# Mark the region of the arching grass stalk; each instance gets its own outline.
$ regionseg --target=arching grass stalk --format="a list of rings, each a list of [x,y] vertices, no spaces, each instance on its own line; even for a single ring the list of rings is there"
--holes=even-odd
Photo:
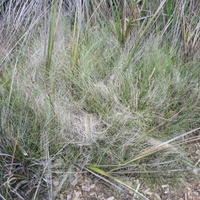
[[[76,10],[75,23],[74,21],[73,37],[72,52],[72,61],[71,65],[72,73],[73,76],[76,70],[76,68],[78,64],[78,49],[79,37],[78,26],[79,28],[78,19],[78,14]]]
[[[55,36],[56,24],[55,20],[56,22],[57,6],[57,2],[54,0],[52,1],[51,12],[51,17],[49,33],[48,47],[47,56],[45,67],[47,68],[45,68],[46,78],[48,79],[50,69],[51,65],[53,50],[54,40]]]
[[[163,0],[155,13],[149,21],[145,27],[136,43],[129,56],[128,57],[128,58],[124,65],[123,69],[124,71],[128,68],[130,63],[136,52],[140,44],[140,43],[148,29],[152,24],[157,17],[158,17],[160,12],[164,5],[167,0]]]
[[[49,36],[48,45],[47,56],[45,66],[45,84],[47,95],[48,95],[51,106],[53,107],[53,104],[50,93],[48,92],[50,92],[48,88],[49,88],[49,78],[51,66],[53,51],[54,42],[56,35],[56,29],[58,25],[59,15],[61,11],[62,0],[59,2],[53,0],[51,6],[51,17],[50,21]],[[53,83],[53,87],[52,91],[54,91],[55,88]]]
[[[109,180],[116,182],[118,184],[119,184],[124,187],[131,191],[135,192],[135,194],[139,195],[141,197],[146,200],[148,200],[148,198],[147,198],[142,194],[136,190],[126,183],[119,179],[109,174],[95,166],[89,165],[88,164],[87,168],[85,168],[86,170],[100,178],[102,178],[104,180],[109,179],[107,180],[111,179]],[[106,181],[109,182],[111,181]],[[111,183],[112,185],[112,182]]]
[[[132,29],[132,24],[134,19],[137,18],[137,15],[134,10],[136,9],[136,3],[134,2],[128,2],[124,1],[120,2],[112,1],[111,3],[110,1],[111,13],[113,14],[114,22],[114,30],[108,14],[104,14],[104,19],[105,19],[108,26],[108,27],[113,34],[116,38],[122,48],[124,48],[129,35]],[[108,8],[104,7],[104,13],[108,13],[109,12]],[[129,12],[125,4],[128,4],[130,10]],[[130,12],[130,15],[127,19],[126,15]]]
[[[87,170],[91,170],[93,172],[97,174],[105,177],[114,181],[123,186],[124,186],[130,190],[137,192],[134,189],[119,179],[111,175],[110,172],[115,172],[126,166],[130,165],[129,164],[147,157],[162,151],[170,149],[174,147],[175,145],[169,143],[171,143],[187,136],[200,130],[200,127],[197,128],[182,134],[164,142],[154,147],[143,151],[137,155],[133,158],[126,162],[121,164],[107,172],[99,168],[102,166],[94,165],[89,165],[87,166]],[[143,195],[139,193],[140,196],[144,197]],[[190,139],[187,140],[190,141]]]
[[[161,151],[166,150],[172,148],[173,148],[173,144],[169,144],[181,138],[183,138],[191,134],[200,130],[200,127],[197,128],[182,134],[179,136],[173,138],[165,142],[164,142],[157,146],[149,149],[145,150],[144,151],[137,155],[132,159],[124,163],[118,167],[114,169],[110,170],[113,171],[120,169],[123,166],[125,166],[131,163],[146,157]]]
[[[51,9],[51,14],[49,34],[48,49],[47,53],[47,57],[45,67],[45,86],[48,97],[49,102],[52,108],[53,113],[55,116],[54,106],[51,93],[49,90],[49,79],[51,66],[53,51],[54,42],[56,34],[56,29],[58,22],[59,16],[60,11],[58,11],[58,7],[59,3],[57,1],[53,0],[52,2]],[[45,165],[46,169],[45,174],[45,179],[47,180],[48,198],[48,199],[52,199],[53,197],[52,175],[51,166],[51,160],[49,150],[50,147],[49,146],[50,141],[49,140],[49,135],[48,131],[44,131],[43,135],[42,133],[41,136],[41,149],[43,152],[43,156],[45,160]],[[60,7],[62,4],[62,0],[60,2]],[[53,92],[54,90],[54,83],[53,85]],[[56,20],[57,18],[57,22]]]

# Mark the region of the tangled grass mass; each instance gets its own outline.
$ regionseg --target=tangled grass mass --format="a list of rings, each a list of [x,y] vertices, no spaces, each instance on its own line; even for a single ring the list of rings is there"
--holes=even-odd
[[[116,186],[124,190],[131,191],[135,199],[152,199],[143,188],[130,183],[127,179],[136,178],[141,184],[145,184],[155,191],[165,184],[178,185],[189,176],[197,179],[199,175],[199,163],[194,157],[190,147],[199,147],[200,117],[200,2],[195,0],[161,1],[140,0],[136,1],[126,0],[61,1],[23,1],[1,0],[0,5],[0,146],[0,199],[6,200],[19,199],[61,199],[60,194],[70,186],[74,173],[86,173],[104,181],[111,187]],[[58,187],[54,182],[58,180]]]

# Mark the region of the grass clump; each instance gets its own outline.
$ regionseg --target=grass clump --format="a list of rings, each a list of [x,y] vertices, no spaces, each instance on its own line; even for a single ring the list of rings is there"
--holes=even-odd
[[[186,54],[181,45],[187,43],[179,33],[176,39],[170,23],[182,23],[181,19],[176,16],[178,5],[173,9],[164,1],[154,8],[147,0],[141,5],[136,3],[130,4],[118,5],[117,1],[113,4],[102,4],[97,1],[92,6],[75,4],[74,12],[70,19],[66,19],[66,13],[61,13],[62,5],[55,2],[50,6],[43,5],[46,10],[41,12],[41,20],[37,21],[35,16],[28,26],[35,25],[23,34],[28,37],[21,37],[16,32],[17,44],[10,48],[10,42],[1,55],[0,94],[1,122],[0,137],[0,193],[2,199],[27,198],[35,199],[42,198],[51,199],[61,191],[62,187],[57,191],[52,184],[53,180],[58,177],[57,170],[70,174],[77,165],[87,170],[136,192],[133,188],[121,180],[119,174],[126,176],[136,174],[143,181],[157,185],[161,183],[164,177],[174,177],[186,169],[196,170],[195,162],[192,158],[188,157],[185,144],[199,140],[199,79],[200,69],[197,53],[185,59]],[[141,12],[134,16],[126,19],[135,6],[141,6]],[[196,40],[198,24],[196,24],[193,41],[193,46],[198,45]],[[38,28],[42,25],[47,25],[47,18],[50,22],[49,29]],[[147,17],[145,8],[149,8],[151,12],[151,18]],[[138,30],[134,29],[134,20],[138,21]],[[170,36],[173,42],[180,41],[173,46],[168,40]],[[3,28],[6,22],[4,17],[0,23]],[[191,27],[195,27],[196,18],[194,16]],[[139,193],[141,198],[148,198],[143,195],[142,189]],[[160,173],[157,177],[153,177],[152,173]],[[108,11],[113,11],[112,15],[108,16]],[[44,37],[41,33],[49,32]],[[170,22],[172,15],[175,21]],[[68,184],[70,179],[65,179]],[[20,18],[24,22],[25,18]]]

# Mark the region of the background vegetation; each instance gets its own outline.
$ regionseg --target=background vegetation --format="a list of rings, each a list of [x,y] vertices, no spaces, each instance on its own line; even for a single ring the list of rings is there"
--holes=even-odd
[[[67,177],[63,184],[68,185],[71,180],[69,174],[74,173],[77,166],[89,170],[114,182],[125,176],[135,175],[141,180],[156,187],[172,178],[178,182],[178,177],[184,177],[183,171],[191,172],[191,175],[199,169],[187,148],[187,144],[199,141],[200,114],[200,56],[200,44],[199,40],[200,30],[200,4],[198,0],[158,1],[113,1],[106,0],[80,1],[21,1],[3,0],[0,4],[0,112],[1,117],[0,140],[0,199],[13,199],[17,197],[23,199],[52,199],[56,194],[52,182],[57,176]],[[119,183],[133,189],[124,182]],[[61,185],[57,194],[63,189]],[[140,190],[141,197],[144,191]]]

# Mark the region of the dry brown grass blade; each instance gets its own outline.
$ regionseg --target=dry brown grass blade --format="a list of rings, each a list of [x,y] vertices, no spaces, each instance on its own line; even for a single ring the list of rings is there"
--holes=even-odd
[[[141,159],[149,156],[158,152],[169,149],[173,148],[174,146],[173,144],[169,144],[181,138],[183,138],[187,136],[200,130],[200,126],[199,128],[194,129],[178,136],[174,137],[174,138],[162,143],[161,144],[149,149],[145,150],[137,155],[132,159],[126,162],[121,165],[120,165],[116,168],[115,168],[110,171],[115,171],[121,169],[119,168],[127,165],[131,163]]]

